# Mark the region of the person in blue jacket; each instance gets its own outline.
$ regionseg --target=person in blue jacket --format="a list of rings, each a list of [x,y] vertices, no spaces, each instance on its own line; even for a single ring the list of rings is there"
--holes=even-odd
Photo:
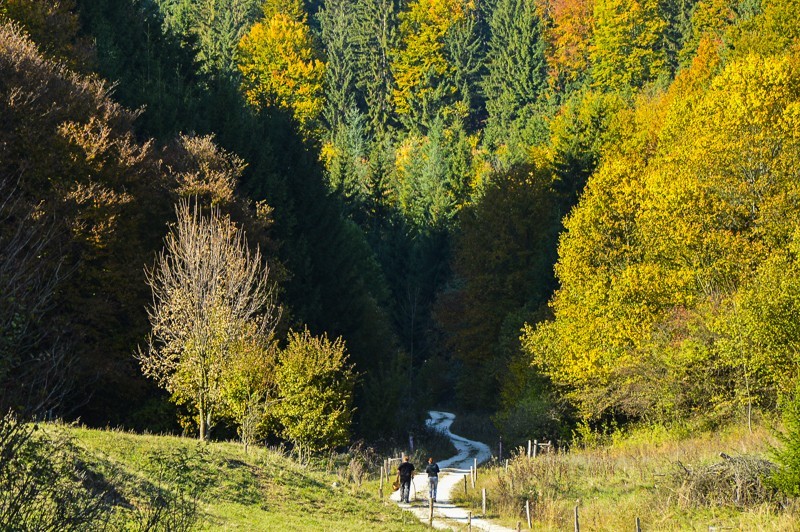
[[[436,502],[437,491],[438,481],[438,475],[440,470],[438,464],[434,462],[433,458],[429,456],[428,463],[426,468],[426,472],[428,476],[429,486],[429,493],[430,499],[434,502]]]

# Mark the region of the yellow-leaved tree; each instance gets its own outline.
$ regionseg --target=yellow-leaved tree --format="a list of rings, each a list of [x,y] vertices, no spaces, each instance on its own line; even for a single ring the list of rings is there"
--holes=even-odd
[[[567,388],[586,417],[614,411],[636,416],[679,417],[698,412],[719,417],[735,415],[761,402],[774,402],[776,390],[788,390],[796,375],[797,339],[788,314],[796,307],[794,284],[781,281],[776,272],[796,269],[792,246],[800,224],[797,172],[800,160],[800,78],[797,60],[790,55],[767,57],[751,54],[735,60],[714,74],[716,62],[702,53],[666,95],[640,103],[617,145],[607,146],[600,168],[590,179],[578,206],[566,220],[556,270],[561,286],[553,300],[554,322],[527,329],[522,341],[536,362],[557,383]]]
[[[663,17],[657,0],[596,0],[594,8],[594,30],[590,52],[592,67],[592,75],[597,86],[608,89],[621,90],[640,87],[644,84],[657,78],[667,66],[667,56],[664,47],[664,33],[669,25]]]
[[[460,0],[417,0],[410,3],[407,11],[401,13],[399,31],[400,46],[393,56],[392,66],[396,87],[394,94],[396,111],[400,118],[412,125],[429,124],[444,110],[445,105],[456,95],[458,88],[453,81],[456,76],[455,66],[447,56],[445,39],[450,29],[466,18],[474,7],[470,1]]]
[[[248,102],[257,107],[277,107],[290,111],[299,124],[303,132],[308,135],[314,132],[317,127],[316,123],[324,105],[323,83],[325,64],[319,58],[314,46],[301,0],[268,0],[264,6],[264,18],[255,24],[239,43],[239,54],[238,65],[243,77],[242,85]]]

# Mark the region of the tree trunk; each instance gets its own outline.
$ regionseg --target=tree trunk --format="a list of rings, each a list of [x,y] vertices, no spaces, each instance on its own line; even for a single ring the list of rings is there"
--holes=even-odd
[[[200,407],[199,412],[199,439],[203,442],[206,438],[207,429],[206,422],[206,418],[203,407]]]

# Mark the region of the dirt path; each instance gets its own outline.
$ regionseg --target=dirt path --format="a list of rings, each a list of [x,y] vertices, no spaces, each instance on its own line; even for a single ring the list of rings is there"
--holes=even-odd
[[[451,432],[450,428],[455,418],[455,414],[439,411],[430,411],[427,424],[448,436],[459,453],[445,460],[438,461],[440,472],[437,496],[437,500],[434,504],[434,527],[438,529],[465,529],[468,522],[468,511],[452,504],[452,494],[455,489],[463,489],[464,480],[469,474],[469,469],[475,459],[480,463],[487,461],[491,456],[490,448],[483,443],[466,439]],[[423,473],[414,476],[411,491],[412,504],[400,503],[400,491],[392,493],[391,499],[415,514],[419,519],[427,523],[429,516],[427,476]],[[513,532],[513,530],[473,516],[472,521],[472,529],[501,532]],[[414,464],[420,469],[424,469],[424,464]]]

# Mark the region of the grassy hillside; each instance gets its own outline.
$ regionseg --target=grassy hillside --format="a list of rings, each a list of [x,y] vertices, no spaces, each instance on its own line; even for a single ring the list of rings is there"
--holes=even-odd
[[[379,501],[377,481],[369,478],[367,454],[363,453],[302,465],[276,450],[251,448],[247,454],[238,443],[200,443],[195,440],[169,436],[139,435],[121,432],[46,426],[45,432],[64,431],[94,482],[95,490],[100,489],[114,502],[109,524],[111,529],[148,530],[147,523],[159,521],[158,530],[170,522],[175,529],[226,530],[415,530],[423,528],[411,514],[401,512],[396,505]]]
[[[787,504],[763,482],[763,473],[769,469],[769,447],[775,443],[768,429],[759,427],[750,432],[744,427],[732,427],[720,432],[697,434],[668,432],[664,429],[640,429],[607,437],[592,448],[542,455],[533,460],[523,456],[510,461],[508,469],[502,463],[483,472],[475,488],[457,495],[457,501],[480,512],[482,487],[487,489],[488,514],[513,528],[519,520],[526,525],[525,501],[530,499],[533,523],[536,530],[572,530],[575,508],[578,504],[580,524],[583,530],[633,530],[638,516],[643,530],[709,530],[709,526],[721,530],[797,530],[800,525],[800,513],[795,505]]]

